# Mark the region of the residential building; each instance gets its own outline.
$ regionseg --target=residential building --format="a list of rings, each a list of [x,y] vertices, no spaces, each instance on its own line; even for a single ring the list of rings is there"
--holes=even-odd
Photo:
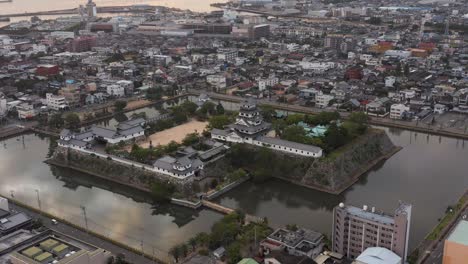
[[[0,241],[1,237],[12,233],[20,229],[25,228],[31,224],[32,220],[29,216],[22,212],[13,212],[9,210],[9,202],[7,198],[0,197]],[[0,263],[3,263],[1,259],[0,260]]]
[[[290,230],[281,228],[276,230],[271,234],[264,240],[260,244],[263,248],[267,248],[271,250],[284,251],[291,255],[300,256],[306,256],[313,259],[317,256],[323,251],[324,241],[324,237],[322,234],[315,231],[302,228],[298,228],[295,230]]]
[[[249,38],[254,39],[266,38],[267,37],[270,35],[270,25],[266,24],[260,24],[258,25],[254,25],[250,27],[249,28]]]
[[[468,258],[468,221],[464,220],[460,220],[447,238],[444,243],[444,247],[442,264],[452,264],[465,263]]]
[[[152,57],[157,65],[163,66],[167,66],[168,64],[172,62],[172,60],[171,56],[165,55],[154,55]]]
[[[106,92],[111,96],[117,97],[121,97],[125,96],[125,88],[121,86],[116,84],[111,84],[113,85],[108,85],[106,88]]]
[[[47,93],[46,96],[46,103],[48,107],[49,108],[53,110],[59,111],[64,110],[69,107],[66,101],[64,96],[58,96],[51,93]]]
[[[88,17],[92,18],[95,17],[96,17],[97,13],[97,7],[95,3],[91,0],[88,0],[88,4],[87,2],[86,7]]]
[[[410,107],[404,104],[393,104],[390,109],[390,118],[395,119],[403,119],[406,113],[410,111]]]
[[[211,75],[207,75],[206,78],[207,83],[215,87],[216,90],[222,89],[226,88],[227,84],[226,83],[226,79],[225,75],[221,74],[213,74]]]
[[[96,46],[96,37],[92,36],[80,36],[70,41],[68,47],[68,51],[73,52],[84,52],[89,51],[94,47]]]
[[[321,108],[325,108],[329,106],[330,102],[334,99],[334,96],[329,94],[324,94],[323,92],[319,92],[316,96],[315,98],[316,106],[317,107]]]
[[[118,84],[124,90],[124,94],[128,96],[132,95],[134,91],[134,83],[132,81],[126,80],[121,80],[117,82],[117,86]]]
[[[386,77],[385,78],[385,87],[393,87],[396,81],[396,77],[394,76],[388,76]]]
[[[73,80],[66,80],[66,86],[60,89],[58,93],[60,95],[64,97],[66,102],[67,102],[68,106],[74,107],[80,105],[80,97],[81,99],[80,90],[78,84]]]
[[[367,114],[372,115],[380,116],[384,116],[388,114],[388,112],[390,105],[390,99],[386,97],[380,97],[382,98],[377,98],[367,104],[366,105],[366,110]]]
[[[434,113],[441,114],[443,114],[447,109],[447,107],[445,105],[441,104],[435,104],[434,107]]]
[[[217,55],[217,59],[221,61],[225,61],[227,62],[234,63],[236,58],[238,57],[238,51],[235,49],[219,49]]]
[[[52,38],[63,39],[74,39],[75,37],[75,33],[72,31],[54,31],[50,33],[50,35]]]
[[[408,253],[408,245],[410,229],[411,215],[412,205],[401,203],[395,211],[394,215],[391,215],[376,211],[374,206],[370,211],[367,205],[360,208],[341,203],[334,208],[333,217],[332,243],[333,251],[343,254],[348,258],[355,259],[368,248],[375,247],[382,247],[388,249],[398,255],[405,263]]]
[[[38,65],[36,68],[36,74],[42,76],[50,76],[59,74],[60,70],[60,69],[58,65],[46,64],[41,64],[43,65]]]
[[[18,113],[18,118],[21,119],[29,119],[34,118],[37,114],[37,112],[33,105],[29,103],[22,103],[15,107]]]
[[[261,78],[257,80],[258,84],[258,87],[259,91],[262,91],[266,90],[267,87],[271,87],[276,85],[277,83],[278,85],[279,80],[278,78],[274,76],[270,76],[270,77],[262,79],[263,78]]]

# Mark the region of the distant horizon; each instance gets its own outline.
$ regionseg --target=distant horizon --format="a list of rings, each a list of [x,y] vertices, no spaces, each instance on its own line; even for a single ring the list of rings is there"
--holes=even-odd
[[[0,3],[0,15],[28,12],[34,12],[67,9],[76,8],[80,5],[84,5],[89,1],[85,0],[65,0],[61,1],[57,0],[35,0],[32,4],[30,0],[13,0],[13,2]],[[146,4],[158,6],[157,5],[183,9],[188,9],[192,11],[203,12],[211,11],[217,9],[210,6],[213,3],[226,2],[226,0],[94,0],[98,7],[101,6],[108,6],[117,5],[117,6]]]

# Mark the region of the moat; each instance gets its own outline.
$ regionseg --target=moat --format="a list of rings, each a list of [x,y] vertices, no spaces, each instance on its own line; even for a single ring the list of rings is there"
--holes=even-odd
[[[411,233],[411,248],[415,247],[443,214],[448,205],[453,204],[468,187],[468,183],[466,158],[468,154],[468,143],[461,140],[393,129],[385,129],[394,143],[404,148],[388,160],[379,164],[366,174],[353,186],[338,196],[315,191],[278,180],[273,180],[261,185],[257,185],[247,182],[217,199],[223,205],[236,208],[241,208],[250,214],[262,217],[266,216],[273,227],[293,223],[328,234],[331,232],[332,208],[340,202],[350,203],[360,206],[364,204],[386,211],[391,212],[400,200],[414,204]],[[208,231],[213,223],[223,216],[209,210],[196,211],[176,206],[153,207],[147,195],[82,174],[70,170],[51,167],[43,162],[50,153],[50,139],[30,134],[0,142],[0,194],[17,199],[37,207],[36,189],[39,190],[42,209],[84,226],[84,220],[79,206],[86,206],[90,227],[94,230],[112,238],[139,248],[142,240],[145,251],[152,252],[153,247],[162,258],[167,257],[167,251],[172,245],[186,240],[197,232]]]

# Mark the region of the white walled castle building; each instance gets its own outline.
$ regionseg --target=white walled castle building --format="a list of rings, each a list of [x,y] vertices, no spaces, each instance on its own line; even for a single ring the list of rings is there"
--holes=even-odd
[[[257,108],[256,101],[252,98],[249,99],[241,103],[239,114],[235,123],[230,125],[225,130],[215,129],[211,130],[211,137],[216,140],[235,143],[243,143],[270,148],[270,149],[289,153],[302,156],[318,158],[323,155],[323,150],[319,147],[311,145],[303,144],[271,137],[266,137],[271,128],[271,124],[264,121],[260,113]]]

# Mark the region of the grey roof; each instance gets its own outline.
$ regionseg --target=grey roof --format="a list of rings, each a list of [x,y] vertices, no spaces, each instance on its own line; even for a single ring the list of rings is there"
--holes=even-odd
[[[75,134],[75,137],[74,138],[78,140],[81,140],[87,138],[92,137],[95,135],[90,131],[86,131],[81,133]]]
[[[237,124],[233,124],[229,126],[242,134],[250,134],[248,135],[260,133],[271,128],[271,124],[266,122],[262,122],[260,125],[254,126],[245,126]]]
[[[123,130],[119,130],[117,133],[120,135],[121,135],[125,136],[134,134],[139,133],[143,131],[145,131],[143,130],[145,129],[140,126],[134,126],[136,127],[132,127],[128,129]]]
[[[228,130],[212,129],[211,132],[212,135],[225,136],[229,135],[230,132]]]
[[[268,144],[277,145],[287,147],[304,151],[314,152],[316,153],[321,151],[323,150],[319,147],[295,142],[284,140],[278,138],[266,137],[259,137],[257,140],[263,143]]]
[[[394,224],[394,219],[392,216],[384,214],[378,213],[373,213],[370,211],[364,210],[361,208],[353,206],[348,205],[343,208],[350,214],[356,216],[362,219],[365,219],[378,222],[380,223],[389,224]]]
[[[323,238],[322,234],[312,230],[300,228],[295,231],[288,230],[284,229],[278,229],[267,237],[276,241],[280,241],[284,244],[289,247],[295,247],[299,246],[301,242],[306,241],[317,246]]]
[[[183,166],[187,166],[191,164],[192,163],[190,159],[188,157],[184,156],[185,157],[182,157],[176,160],[178,161],[174,162],[178,165]]]
[[[188,172],[197,170],[199,166],[203,165],[203,163],[200,159],[196,158],[191,159],[186,156],[179,158],[175,158],[167,155],[157,160],[153,163],[153,166],[158,168],[163,169],[175,174],[184,174]],[[176,164],[182,166],[186,166],[191,164],[190,168],[188,168],[182,171],[177,170],[172,167]]]
[[[227,149],[227,147],[223,145],[219,145],[221,146],[216,146],[206,151],[202,152],[199,153],[199,157],[203,160],[207,160],[226,151]]]
[[[31,219],[29,216],[22,212],[16,214],[8,216],[4,218],[0,219],[0,231],[5,232],[12,229],[19,227],[31,221]]]
[[[60,137],[66,137],[71,135],[72,134],[70,130],[68,129],[62,129],[62,131],[60,133]]]
[[[97,136],[99,136],[105,138],[112,138],[115,136],[116,132],[116,131],[110,129],[94,126],[91,129],[92,133]]]
[[[0,209],[0,218],[3,218],[10,214],[10,212],[8,211],[6,211],[2,209]]]
[[[214,253],[212,254],[215,254],[219,256],[223,256],[226,251],[224,247],[220,247],[218,248],[212,252]]]
[[[137,118],[129,120],[119,123],[117,127],[119,128],[117,129],[123,129],[123,130],[131,128],[136,126],[140,126],[142,124],[146,122],[146,120],[142,118]]]
[[[86,147],[88,143],[84,141],[75,139],[71,139],[69,142],[69,144],[70,144],[82,147]]]

